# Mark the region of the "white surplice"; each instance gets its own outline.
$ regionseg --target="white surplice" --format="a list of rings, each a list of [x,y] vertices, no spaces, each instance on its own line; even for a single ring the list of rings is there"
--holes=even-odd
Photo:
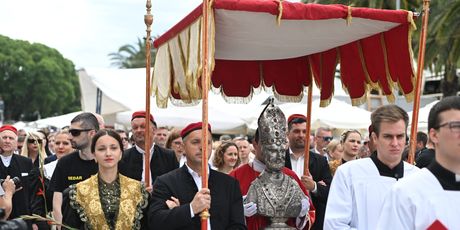
[[[378,224],[378,229],[426,229],[432,225],[437,220],[448,229],[460,229],[460,191],[454,191],[444,190],[436,177],[428,169],[424,168],[419,172],[404,179],[395,184],[385,199],[385,201]]]
[[[348,162],[340,166],[337,170],[331,184],[325,215],[324,229],[359,229],[366,230],[375,229],[378,220],[385,196],[392,186],[397,180],[392,177],[381,176],[374,162],[370,158],[366,158]],[[403,165],[404,173],[404,177],[418,171],[416,167],[404,162]]]

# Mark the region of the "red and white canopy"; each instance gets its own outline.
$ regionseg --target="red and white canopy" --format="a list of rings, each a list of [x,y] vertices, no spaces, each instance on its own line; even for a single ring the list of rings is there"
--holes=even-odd
[[[296,3],[274,0],[213,0],[209,17],[209,67],[211,71],[211,83],[214,89],[220,90],[226,99],[232,101],[248,101],[255,89],[271,89],[277,98],[283,101],[297,102],[302,98],[305,87],[315,81],[321,91],[321,106],[328,105],[333,94],[334,77],[339,64],[342,84],[355,105],[364,102],[368,90],[372,88],[380,88],[390,101],[394,100],[393,91],[399,90],[409,102],[413,97],[415,79],[412,64],[411,32],[415,27],[412,12],[349,7],[342,5],[327,5]],[[201,98],[201,46],[202,6],[200,5],[180,22],[156,40],[154,44],[158,49],[152,83],[152,92],[156,97],[158,106],[166,106],[169,99],[192,103]]]

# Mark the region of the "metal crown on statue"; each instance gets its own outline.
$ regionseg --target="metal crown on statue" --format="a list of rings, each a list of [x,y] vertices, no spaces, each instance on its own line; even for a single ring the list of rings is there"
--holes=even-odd
[[[269,217],[271,221],[270,225],[266,229],[274,229],[278,230],[291,229],[296,229],[290,227],[285,223],[288,218],[299,216],[302,206],[302,200],[307,198],[295,180],[281,172],[285,162],[284,158],[287,146],[286,131],[287,128],[286,119],[282,111],[271,100],[265,108],[260,116],[258,121],[259,129],[259,142],[261,146],[261,152],[266,168],[257,179],[252,182],[244,203],[254,202],[257,206],[257,214],[264,216]]]

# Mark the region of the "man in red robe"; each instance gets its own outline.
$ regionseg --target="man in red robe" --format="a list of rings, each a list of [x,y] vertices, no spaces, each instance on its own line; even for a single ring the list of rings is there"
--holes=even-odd
[[[258,130],[257,130],[253,141],[253,145],[255,150],[255,158],[253,161],[243,165],[242,165],[228,174],[233,177],[239,181],[241,192],[245,197],[248,191],[252,181],[254,181],[265,168],[266,167],[263,162],[260,147],[258,144],[259,140]],[[308,196],[310,205],[308,219],[304,217],[292,218],[288,221],[288,225],[295,227],[298,229],[308,229],[308,224],[306,224],[307,220],[308,222],[313,223],[315,216],[315,209],[312,204],[311,199],[305,187],[294,172],[288,168],[284,167],[282,170],[283,173],[293,178],[298,184],[306,196]],[[255,204],[245,204],[244,210],[245,214],[246,222],[248,230],[254,230],[263,229],[269,225],[269,221],[267,217],[261,216],[256,214],[257,208]]]

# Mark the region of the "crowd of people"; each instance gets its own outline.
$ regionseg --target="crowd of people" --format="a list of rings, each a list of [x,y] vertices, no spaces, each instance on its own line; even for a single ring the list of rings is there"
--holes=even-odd
[[[73,118],[69,125],[55,132],[17,130],[13,125],[3,125],[0,129],[0,208],[5,208],[6,220],[34,214],[44,217],[51,217],[53,221],[27,220],[29,229],[73,228],[80,229],[199,229],[201,216],[206,209],[210,215],[207,222],[208,229],[264,229],[270,221],[261,215],[256,203],[244,200],[252,183],[274,165],[266,155],[267,130],[258,130],[252,137],[223,135],[218,138],[212,132],[211,124],[208,125],[209,155],[208,188],[202,188],[202,122],[192,123],[181,130],[158,126],[152,114],[147,119],[144,110],[132,114],[130,131],[106,128],[101,115],[84,112]],[[417,132],[415,166],[406,162],[409,150],[408,135],[409,118],[406,112],[396,105],[385,105],[372,112],[370,125],[367,131],[351,129],[333,137],[334,127],[318,127],[312,134],[307,133],[307,117],[301,114],[294,114],[285,119],[287,148],[280,150],[283,164],[280,168],[282,174],[293,180],[305,195],[300,216],[288,220],[288,224],[298,229],[437,229],[460,228],[460,222],[456,215],[460,202],[460,97],[446,97],[431,109],[428,120],[428,133]],[[150,179],[146,180],[145,143],[150,145]],[[306,138],[310,138],[310,149],[306,155]],[[144,139],[147,131],[151,140]]]

